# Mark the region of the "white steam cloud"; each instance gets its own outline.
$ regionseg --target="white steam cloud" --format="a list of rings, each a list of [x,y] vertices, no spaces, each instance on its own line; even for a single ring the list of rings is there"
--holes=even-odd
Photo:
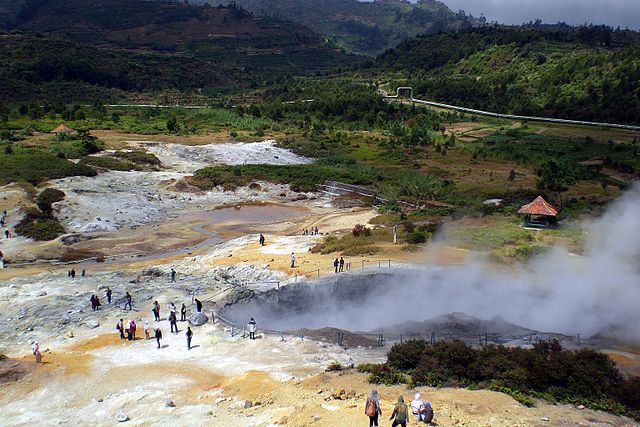
[[[604,216],[589,225],[588,239],[583,257],[574,255],[559,247],[531,261],[527,266],[508,272],[499,271],[484,259],[471,259],[462,266],[450,268],[427,267],[415,271],[374,276],[352,275],[339,275],[338,283],[330,285],[322,281],[311,287],[281,291],[278,302],[273,293],[264,298],[231,308],[230,314],[238,321],[253,316],[266,327],[291,330],[302,327],[317,328],[330,326],[357,331],[367,331],[408,321],[421,321],[431,319],[439,315],[460,312],[482,319],[492,319],[495,315],[518,325],[540,331],[591,336],[600,333],[621,338],[629,342],[640,343],[640,185],[636,185],[610,206]]]

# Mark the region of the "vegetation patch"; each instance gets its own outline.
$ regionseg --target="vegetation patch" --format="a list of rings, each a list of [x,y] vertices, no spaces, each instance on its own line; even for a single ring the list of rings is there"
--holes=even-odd
[[[65,195],[62,191],[51,188],[47,188],[40,193],[36,199],[37,208],[30,208],[26,210],[25,215],[15,227],[17,233],[29,238],[40,241],[49,241],[54,239],[65,232],[64,228],[60,223],[53,215],[53,210],[52,203],[63,200]]]
[[[56,179],[71,176],[96,176],[96,171],[88,166],[83,164],[76,164],[66,159],[58,157],[45,151],[33,149],[19,149],[8,155],[0,152],[0,182],[4,184],[14,181],[26,181],[34,185],[36,185],[48,179]]]
[[[508,394],[527,406],[532,406],[535,398],[541,398],[554,402],[574,404],[625,415],[640,419],[640,377],[623,377],[612,360],[606,355],[590,349],[570,351],[563,349],[558,341],[538,342],[530,349],[490,345],[480,348],[473,348],[461,341],[443,341],[432,344],[419,340],[411,340],[401,344],[395,344],[387,354],[386,364],[359,366],[359,371],[370,372],[369,381],[375,383],[394,383],[401,378],[406,378],[401,382],[410,382],[412,386],[424,386],[441,387],[450,386],[488,389]]]
[[[122,171],[126,171],[137,170],[140,168],[133,163],[106,156],[86,156],[81,159],[81,163],[88,166],[105,169],[111,170]]]

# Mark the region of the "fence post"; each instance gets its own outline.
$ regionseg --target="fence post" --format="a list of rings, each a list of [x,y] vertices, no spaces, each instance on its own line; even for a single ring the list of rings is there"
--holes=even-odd
[[[431,334],[430,338],[431,344],[435,344],[436,336],[435,337],[435,332],[431,332]]]
[[[297,283],[297,278],[298,276],[296,272],[295,277],[295,283]]]
[[[403,343],[403,334],[401,331],[400,336],[400,343]]]
[[[280,283],[278,280],[277,285],[277,289],[279,292]]]
[[[479,341],[479,345],[482,346],[482,335],[480,334],[478,334]]]
[[[233,324],[231,324],[231,337],[235,336],[234,335],[234,329],[235,325]]]
[[[485,346],[489,345],[488,344],[488,333],[485,333]]]
[[[360,268],[364,269],[364,266],[365,260],[362,260],[362,267]]]
[[[317,276],[319,279],[320,275],[320,269],[317,269]]]
[[[379,261],[379,268],[381,268],[381,261]]]

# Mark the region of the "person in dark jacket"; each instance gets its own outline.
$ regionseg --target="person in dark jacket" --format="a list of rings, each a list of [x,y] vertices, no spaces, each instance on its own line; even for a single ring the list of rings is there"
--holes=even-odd
[[[193,333],[189,326],[187,329],[186,335],[187,339],[187,345],[189,351],[191,347],[191,344]]]
[[[155,338],[157,342],[157,347],[159,350],[160,346],[160,341],[162,338],[162,333],[159,327],[156,327],[155,330]]]
[[[108,304],[111,304],[112,298],[112,291],[109,286],[106,291],[106,296]]]
[[[126,309],[128,305],[130,311],[131,309],[132,311],[132,297],[130,293],[128,292],[126,292],[126,300],[124,308],[125,309]]]
[[[338,258],[336,258],[333,263],[335,271],[335,273],[339,273],[338,272],[339,261]]]
[[[186,317],[187,309],[185,304],[183,303],[182,302],[181,311],[181,321],[186,321]]]

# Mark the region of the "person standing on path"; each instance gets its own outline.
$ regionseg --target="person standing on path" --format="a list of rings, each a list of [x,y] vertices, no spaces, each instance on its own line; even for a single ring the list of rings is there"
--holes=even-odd
[[[263,234],[261,233],[260,232],[259,242],[261,246],[264,246],[265,244],[265,238]]]
[[[193,333],[189,326],[187,329],[186,335],[187,339],[187,347],[189,351],[191,347],[191,344]]]
[[[158,300],[154,301],[152,310],[154,315],[155,321],[159,321],[160,319],[160,307],[158,301],[156,301]]]
[[[132,311],[132,297],[131,295],[127,290],[126,295],[126,302],[124,308],[125,310],[128,305],[130,311],[131,309]]]
[[[105,292],[108,304],[111,304],[112,298],[112,291],[110,287],[107,287],[107,288],[106,292]]]
[[[171,328],[171,332],[174,333],[174,327],[176,335],[179,331],[177,325],[177,319],[175,311],[170,313],[169,319]]]
[[[293,251],[291,254],[291,268],[295,268],[295,265],[296,257]]]
[[[378,417],[382,415],[382,412],[380,406],[379,396],[377,390],[373,389],[367,399],[365,405],[365,414],[369,417],[370,423],[370,427],[378,427]]]
[[[403,397],[404,396],[400,395],[392,413],[390,420],[393,420],[392,427],[403,426],[401,427],[406,427],[408,418],[408,408],[404,401]]]
[[[42,357],[41,353],[39,349],[39,343],[36,341],[34,341],[32,348],[32,352],[35,358],[36,363],[40,363],[42,361]]]
[[[335,273],[339,273],[338,272],[339,261],[338,258],[335,258],[333,265],[334,265]]]
[[[86,276],[86,272],[85,268],[82,268],[81,273],[81,277],[85,277]]]
[[[257,327],[256,322],[253,317],[251,319],[248,324],[249,338],[253,340],[255,339],[255,334]]]
[[[155,338],[157,342],[157,348],[160,349],[160,341],[162,338],[162,333],[159,327],[156,327],[155,330]]]
[[[176,270],[175,272],[174,268],[171,268],[170,276],[171,278],[171,282],[175,282],[176,280]]]
[[[345,262],[342,256],[340,257],[339,266],[339,272],[343,272],[344,270],[344,266]]]
[[[117,324],[116,328],[120,333],[120,339],[124,340],[125,338],[124,329],[124,325],[122,317]]]
[[[182,302],[181,311],[181,321],[186,321],[186,317],[187,309],[185,304],[183,303]]]
[[[76,273],[74,268],[72,268],[71,271],[71,277],[72,279],[75,278]]]
[[[144,329],[145,338],[147,341],[150,337],[149,329],[150,329],[148,321],[145,320],[143,329]]]
[[[199,314],[202,311],[203,305],[201,301],[200,301],[196,298],[194,301],[196,305],[196,309]]]

